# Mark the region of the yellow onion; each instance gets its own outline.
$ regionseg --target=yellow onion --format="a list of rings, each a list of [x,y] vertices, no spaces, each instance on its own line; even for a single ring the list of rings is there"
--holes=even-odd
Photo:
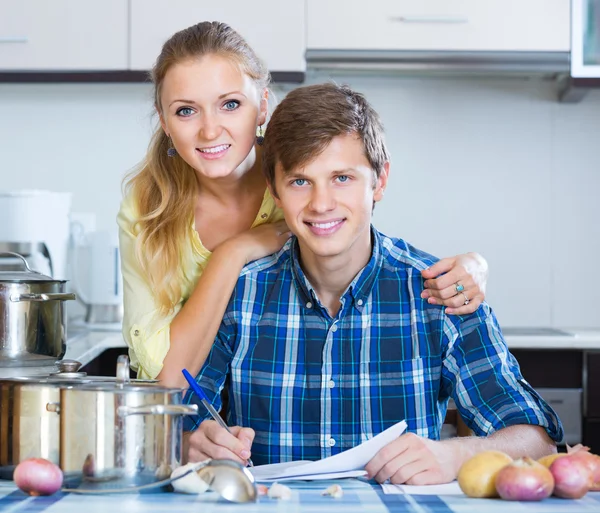
[[[489,450],[481,452],[472,457],[463,464],[460,469],[457,477],[458,483],[462,491],[470,497],[481,498],[498,496],[495,486],[495,480],[496,476],[501,469],[513,461],[509,455],[500,451]]]
[[[508,500],[523,501],[539,501],[549,497],[552,493],[554,486],[554,479],[552,473],[543,465],[529,457],[525,457],[514,461],[500,470],[496,477],[495,483],[496,489],[501,498]]]
[[[548,455],[541,458],[537,460],[540,464],[544,465],[548,469],[552,463],[557,459],[561,457],[563,457],[567,455],[566,453],[556,453],[554,454]]]

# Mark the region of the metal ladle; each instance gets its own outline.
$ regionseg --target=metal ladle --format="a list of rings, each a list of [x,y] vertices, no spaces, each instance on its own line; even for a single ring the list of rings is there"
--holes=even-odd
[[[258,495],[254,477],[250,471],[242,465],[232,460],[210,460],[204,467],[200,468],[197,472],[200,478],[208,484],[210,488],[218,493],[222,497],[231,502],[242,503],[256,501]]]
[[[228,501],[238,503],[253,502],[257,500],[258,494],[254,478],[251,472],[239,463],[229,460],[208,460],[197,464],[184,473],[176,477],[139,486],[109,489],[105,488],[90,489],[80,488],[62,488],[63,492],[95,495],[119,493],[131,493],[165,486],[194,472],[198,472],[200,478],[208,484],[210,488]]]

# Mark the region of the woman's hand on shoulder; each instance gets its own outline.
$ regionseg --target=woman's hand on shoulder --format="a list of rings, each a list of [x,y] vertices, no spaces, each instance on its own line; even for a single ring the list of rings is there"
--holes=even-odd
[[[291,233],[286,223],[282,220],[275,223],[264,224],[246,231],[224,243],[230,249],[243,252],[245,264],[272,254],[280,250],[285,243],[290,238]]]
[[[422,276],[426,280],[424,284],[425,288],[421,295],[422,298],[427,299],[430,304],[446,305],[446,314],[465,315],[475,312],[484,300],[488,274],[488,265],[486,260],[480,255],[476,253],[468,253],[452,257],[442,259],[432,266],[422,272]]]

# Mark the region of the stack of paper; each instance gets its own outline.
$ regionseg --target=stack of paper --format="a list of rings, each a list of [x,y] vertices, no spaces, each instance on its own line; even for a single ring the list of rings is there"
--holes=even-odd
[[[318,461],[298,461],[258,466],[249,469],[253,474],[256,480],[265,482],[272,481],[305,480],[333,479],[347,477],[358,477],[366,474],[364,468],[380,449],[401,435],[406,430],[406,422],[402,421],[358,446],[338,454]]]

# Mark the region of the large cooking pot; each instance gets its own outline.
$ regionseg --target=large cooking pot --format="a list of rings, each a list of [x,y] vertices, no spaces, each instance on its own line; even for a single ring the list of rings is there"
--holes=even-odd
[[[23,261],[24,267],[23,271],[0,271],[0,366],[12,366],[35,365],[62,358],[65,352],[66,331],[64,301],[77,299],[74,293],[65,293],[65,281],[54,279],[30,269],[25,259],[20,254],[4,252],[0,254],[18,257]]]
[[[49,460],[58,465],[60,461],[60,416],[56,414],[60,404],[60,390],[95,383],[116,383],[128,379],[128,360],[126,355],[122,355],[117,366],[118,377],[89,376],[79,370],[81,363],[71,360],[63,360],[56,362],[56,370],[46,375],[30,377],[0,379],[0,478],[11,479],[15,466],[26,458],[41,457]],[[133,385],[155,383],[155,380],[132,380]]]
[[[183,390],[162,387],[156,384],[116,383],[86,384],[79,387],[65,387],[60,390],[60,466],[67,477],[82,477],[87,483],[112,481],[114,487],[134,486],[152,483],[167,478],[182,462],[183,415],[197,414],[197,405],[181,405]]]

